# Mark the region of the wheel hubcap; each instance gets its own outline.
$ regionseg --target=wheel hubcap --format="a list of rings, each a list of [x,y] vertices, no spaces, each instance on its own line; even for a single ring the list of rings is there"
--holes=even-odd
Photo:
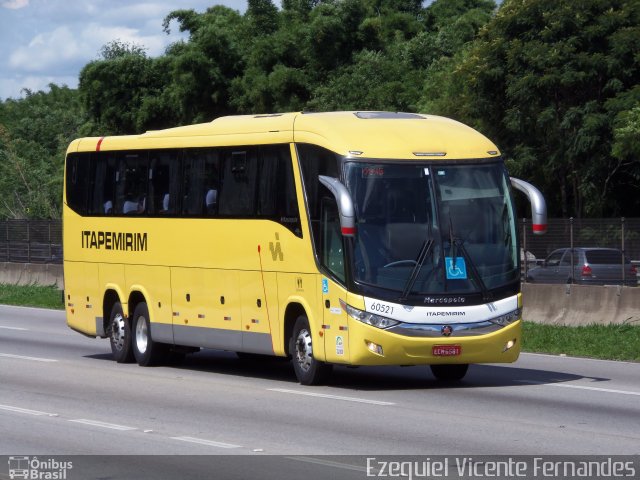
[[[299,366],[306,373],[311,367],[313,357],[312,356],[312,345],[311,336],[308,330],[302,329],[299,333],[296,340],[296,359]]]
[[[125,340],[125,322],[124,318],[122,314],[118,313],[114,317],[112,321],[111,330],[111,339],[112,343],[117,350],[121,350],[124,346]]]
[[[147,348],[148,342],[148,334],[146,320],[144,317],[140,316],[137,320],[136,325],[136,330],[135,334],[136,340],[136,344],[137,348],[140,353],[145,353]]]

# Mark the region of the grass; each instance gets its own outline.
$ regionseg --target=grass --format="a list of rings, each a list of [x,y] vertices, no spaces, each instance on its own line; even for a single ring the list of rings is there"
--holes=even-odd
[[[523,351],[530,352],[556,354],[565,354],[569,356],[587,357],[600,359],[633,361],[640,362],[640,325],[594,325],[575,327],[538,324],[531,322],[524,322],[523,337]],[[22,286],[7,284],[0,284],[0,304],[14,305],[58,309],[64,309],[61,291],[54,285],[50,286],[32,285]]]
[[[56,309],[63,309],[64,305],[61,291],[55,285],[45,286],[35,284],[27,285],[0,284],[0,304],[36,307]]]
[[[612,360],[619,360],[640,362],[640,325],[621,324],[617,325],[591,325],[574,327],[538,324],[531,322],[524,322],[523,335],[523,351],[540,353],[561,354],[573,356]]]

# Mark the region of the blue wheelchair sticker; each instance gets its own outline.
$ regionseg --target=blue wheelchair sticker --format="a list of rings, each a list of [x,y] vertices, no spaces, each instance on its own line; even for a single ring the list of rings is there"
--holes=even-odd
[[[322,293],[325,294],[329,293],[328,279],[324,278],[322,280]]]
[[[465,259],[462,257],[455,257],[455,265],[453,261],[453,257],[445,257],[446,274],[446,278],[450,280],[463,279],[467,279],[467,273]]]

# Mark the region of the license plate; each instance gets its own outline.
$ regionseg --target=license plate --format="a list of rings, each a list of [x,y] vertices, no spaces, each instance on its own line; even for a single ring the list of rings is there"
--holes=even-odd
[[[432,356],[459,356],[461,353],[461,345],[436,345],[432,347]]]

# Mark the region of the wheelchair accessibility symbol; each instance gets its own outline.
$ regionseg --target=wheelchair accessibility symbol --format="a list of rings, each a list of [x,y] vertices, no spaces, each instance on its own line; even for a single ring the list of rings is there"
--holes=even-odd
[[[462,257],[455,257],[455,264],[453,261],[453,257],[445,257],[446,275],[447,279],[451,280],[460,279],[467,279],[467,273],[465,259]]]

